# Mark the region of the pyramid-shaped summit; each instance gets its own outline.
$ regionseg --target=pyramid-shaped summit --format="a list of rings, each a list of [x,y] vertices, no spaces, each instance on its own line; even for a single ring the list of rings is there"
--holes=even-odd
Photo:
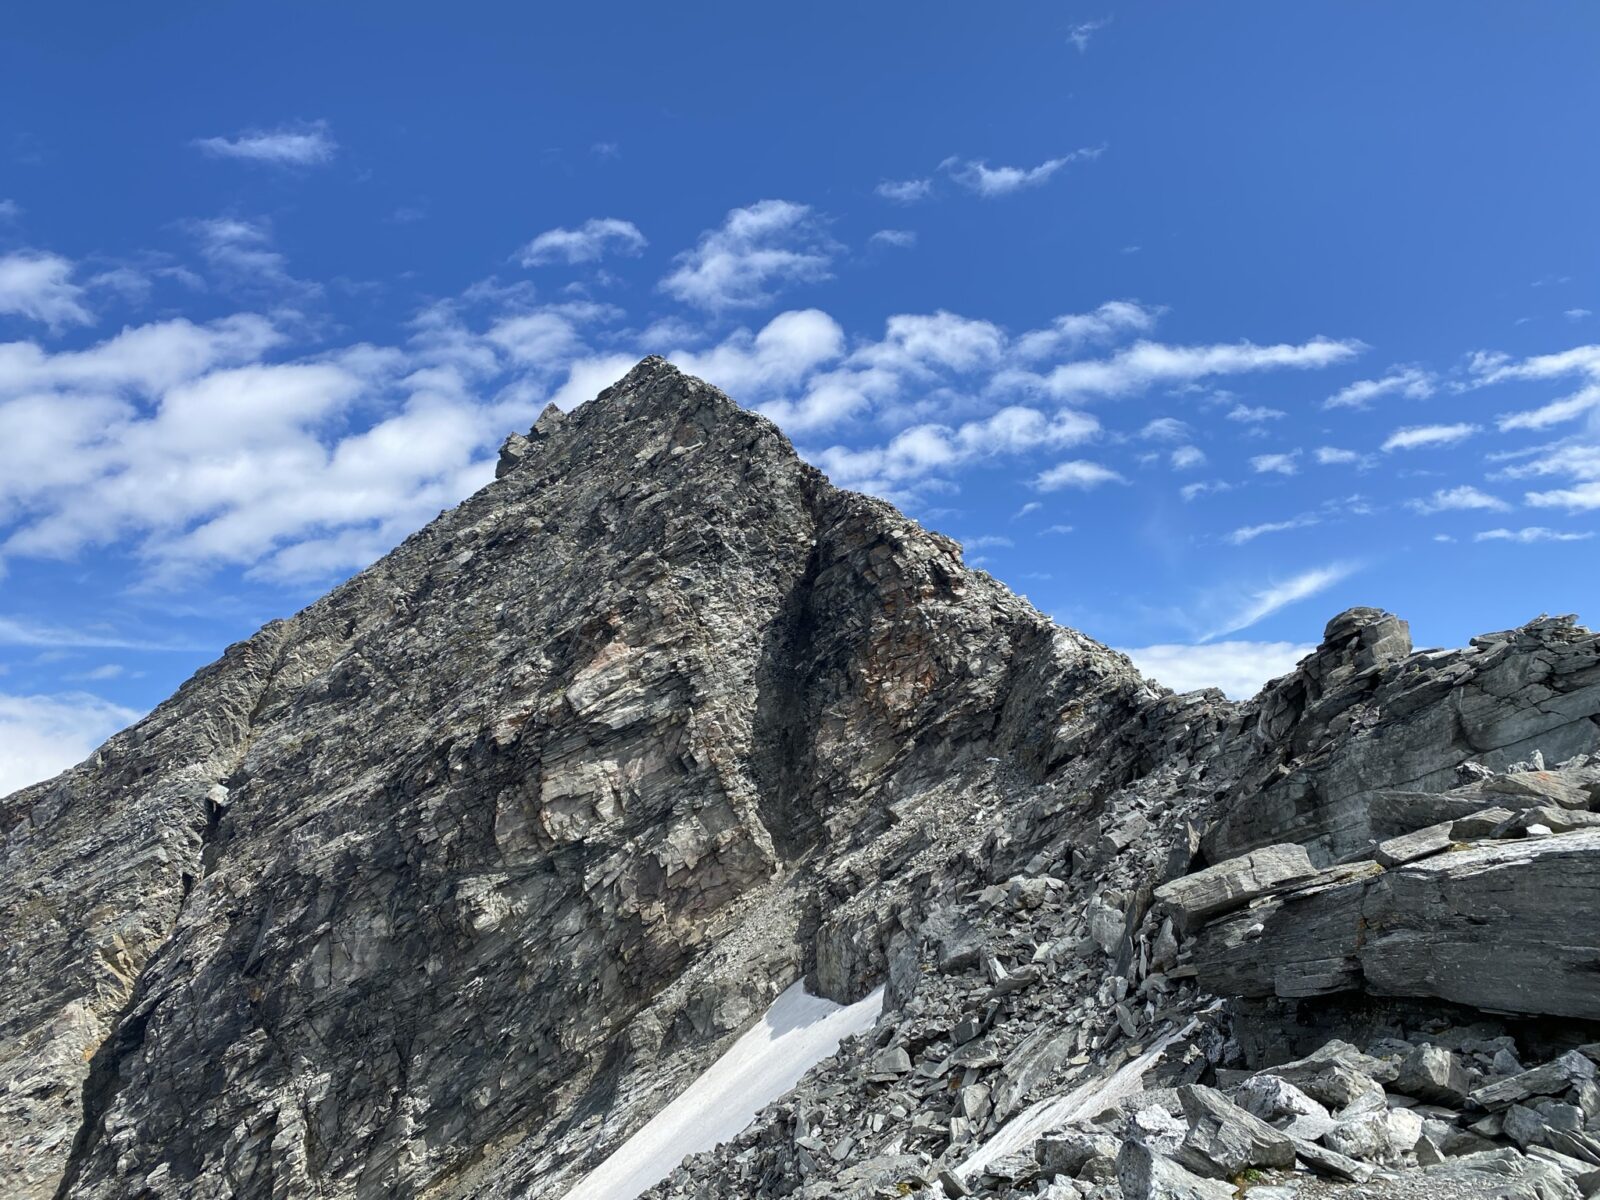
[[[1492,781],[1535,750],[1579,763],[1557,782],[1588,803],[1579,757],[1600,749],[1597,640],[1569,621],[1543,622],[1451,654],[1413,655],[1402,623],[1376,609],[1345,614],[1314,657],[1245,706],[1210,692],[1176,697],[1142,680],[1124,657],[1047,619],[887,503],[833,488],[769,422],[655,357],[569,415],[553,409],[503,448],[497,480],[320,601],[239,644],[80,766],[0,802],[0,1168],[14,1197],[560,1197],[658,1110],[796,980],[840,1003],[887,984],[885,1016],[865,1044],[846,1043],[836,1085],[810,1103],[829,1150],[782,1105],[758,1116],[749,1159],[707,1157],[674,1195],[854,1195],[855,1179],[928,1177],[1051,1087],[1115,1067],[1223,985],[1244,997],[1360,993],[1369,974],[1391,995],[1600,1020],[1571,984],[1521,1002],[1483,972],[1480,997],[1443,967],[1501,932],[1492,920],[1416,947],[1410,972],[1365,961],[1384,937],[1293,984],[1250,973],[1199,902],[1152,900],[1157,885],[1274,845],[1296,847],[1305,875],[1337,866],[1412,820],[1379,796],[1444,794],[1465,762]],[[908,1048],[928,1086],[899,1094],[902,1067],[864,1065],[883,1048]],[[1563,850],[1567,878],[1586,878],[1600,852],[1579,834]],[[1291,922],[1265,935],[1339,958]],[[912,1120],[961,1096],[966,1125]],[[1169,949],[1181,935],[1199,956],[1181,969]],[[1546,975],[1574,956],[1545,944]],[[1446,801],[1410,801],[1431,819]]]

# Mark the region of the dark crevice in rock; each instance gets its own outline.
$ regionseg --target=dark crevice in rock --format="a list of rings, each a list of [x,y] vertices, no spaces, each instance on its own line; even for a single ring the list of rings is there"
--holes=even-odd
[[[810,764],[812,725],[810,718],[812,681],[810,675],[816,627],[812,592],[819,569],[819,549],[814,543],[804,570],[788,594],[768,635],[757,677],[757,694],[752,729],[751,769],[759,791],[759,816],[781,861],[792,864],[815,844],[822,820],[812,796],[814,776]]]

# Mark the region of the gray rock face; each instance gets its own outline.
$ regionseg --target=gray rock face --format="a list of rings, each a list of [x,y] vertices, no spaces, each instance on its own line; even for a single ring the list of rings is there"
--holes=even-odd
[[[1424,1128],[1439,1170],[1492,1146],[1486,1169],[1543,1186],[1562,1171],[1533,1150],[1600,1165],[1600,1089],[1578,1064],[1489,1033],[1427,1039],[1471,1060],[1473,1118],[1387,1114],[1383,1084],[1404,1077],[1435,1104],[1461,1105],[1461,1074],[1403,1041],[1386,1059],[1334,1040],[1239,1092],[1248,1113],[1218,1094],[1244,1064],[1243,1005],[1328,996],[1434,998],[1490,1010],[1593,1019],[1600,769],[1581,757],[1600,745],[1600,649],[1570,619],[1544,619],[1457,651],[1412,653],[1404,622],[1373,608],[1339,615],[1316,653],[1249,704],[1153,688],[1118,654],[1047,619],[889,505],[834,489],[764,420],[654,358],[572,414],[550,410],[503,449],[495,482],[321,601],[230,649],[156,711],[61,777],[0,800],[0,1171],[8,1198],[556,1200],[667,1103],[796,979],[840,1002],[885,985],[885,1015],[723,1147],[690,1157],[650,1196],[817,1200],[917,1193],[1103,1195],[1231,1196],[1170,1158],[1186,1144],[1198,1163],[1363,1180],[1372,1170],[1327,1139],[1409,1172]],[[1305,1013],[1282,1015],[1285,1043]]]

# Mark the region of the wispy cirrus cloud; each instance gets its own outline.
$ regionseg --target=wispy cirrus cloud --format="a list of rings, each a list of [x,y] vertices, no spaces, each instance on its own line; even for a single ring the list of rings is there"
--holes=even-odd
[[[1388,452],[1454,445],[1481,432],[1481,426],[1469,423],[1454,423],[1406,427],[1395,430],[1382,444],[1382,450]]]
[[[1066,38],[1067,42],[1075,47],[1080,54],[1086,52],[1094,34],[1111,23],[1111,17],[1106,17],[1098,19],[1077,23],[1070,27]]]
[[[1043,381],[1050,392],[1061,397],[1098,395],[1115,396],[1132,394],[1154,386],[1192,383],[1212,377],[1257,373],[1265,371],[1319,369],[1351,360],[1365,349],[1364,343],[1351,339],[1339,340],[1317,337],[1300,344],[1258,345],[1249,341],[1210,345],[1173,345],[1141,340],[1107,358],[1072,362],[1056,367]]]
[[[312,121],[266,129],[246,130],[231,137],[217,136],[196,139],[193,144],[207,154],[216,157],[250,161],[278,167],[302,167],[326,164],[332,161],[338,148],[326,121]]]
[[[1361,380],[1348,385],[1327,398],[1323,403],[1323,409],[1352,408],[1365,408],[1374,400],[1385,396],[1396,395],[1413,399],[1424,399],[1433,395],[1438,383],[1431,373],[1414,366],[1393,367],[1379,379]]]
[[[1270,584],[1250,592],[1217,627],[1203,636],[1200,641],[1207,644],[1220,637],[1251,627],[1282,609],[1319,593],[1343,581],[1359,569],[1357,564],[1341,562],[1311,569],[1282,582]]]
[[[1545,527],[1533,526],[1515,530],[1500,528],[1483,531],[1474,535],[1474,541],[1480,542],[1491,541],[1503,541],[1527,544],[1550,542],[1563,542],[1584,541],[1594,538],[1593,531],[1556,531]]]

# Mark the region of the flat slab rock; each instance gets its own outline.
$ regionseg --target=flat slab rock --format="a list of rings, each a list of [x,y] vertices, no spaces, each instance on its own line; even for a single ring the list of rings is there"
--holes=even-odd
[[[1551,837],[1481,844],[1383,870],[1376,862],[1339,880],[1338,870],[1296,893],[1273,898],[1208,925],[1189,947],[1203,986],[1222,995],[1304,997],[1359,989],[1380,996],[1437,998],[1492,1011],[1600,1020],[1600,830],[1584,830]]]
[[[1155,890],[1155,899],[1173,913],[1181,928],[1192,928],[1217,915],[1235,908],[1274,889],[1317,874],[1303,846],[1283,844],[1265,847],[1164,884]]]

